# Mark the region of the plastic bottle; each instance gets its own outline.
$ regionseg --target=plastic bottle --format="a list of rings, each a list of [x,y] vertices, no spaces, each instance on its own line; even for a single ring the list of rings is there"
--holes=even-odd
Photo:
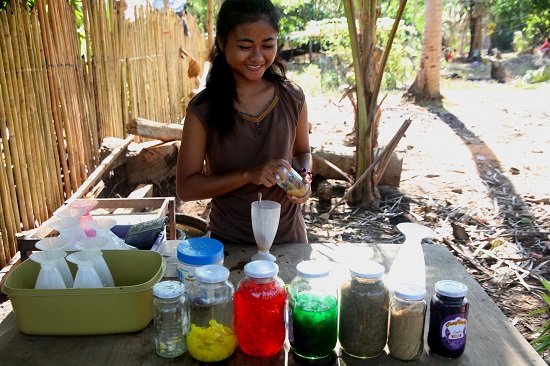
[[[329,275],[330,269],[326,262],[309,260],[299,263],[296,267],[298,274],[291,282],[288,289],[289,305],[289,338],[290,344],[295,354],[308,359],[319,359],[330,355],[334,350],[337,339],[338,309],[338,294],[337,287],[331,280]]]
[[[381,265],[372,261],[367,261],[360,265],[355,265],[350,268],[350,277],[341,285],[339,341],[344,352],[354,357],[363,358],[375,357],[383,352],[387,339],[389,304],[390,297],[389,292],[382,278],[385,268]]]
[[[279,353],[283,346],[285,338],[285,329],[284,316],[286,297],[285,283],[277,276],[279,268],[276,263],[264,260],[258,260],[246,264],[244,268],[245,276],[238,284],[235,299],[235,306],[236,326],[239,346],[245,353],[255,356],[269,356]]]
[[[412,284],[402,284],[395,289],[394,294],[390,303],[390,315],[388,343],[388,348],[391,356],[402,361],[412,361],[417,359],[423,353],[424,326],[427,307],[425,300],[426,290],[422,287]]]
[[[189,311],[187,303],[185,300],[183,284],[178,281],[162,281],[153,286],[154,301],[153,299],[154,319],[154,336],[156,352],[160,357],[172,358],[176,357],[184,353],[186,349],[185,336],[189,326]]]
[[[195,272],[195,280],[192,284],[188,293],[190,305],[190,329],[187,335],[187,345],[190,355],[198,361],[207,362],[215,362],[223,360],[232,355],[236,347],[237,337],[234,331],[234,286],[228,281],[229,269],[219,265],[207,265],[198,268]]]
[[[423,238],[433,236],[433,231],[425,226],[412,223],[401,223],[396,226],[406,236],[405,241],[401,246],[390,268],[388,276],[388,284],[393,291],[399,284],[405,283],[414,284],[426,288],[426,276],[425,263],[423,251],[421,244]]]
[[[443,357],[456,358],[462,355],[465,349],[466,343],[469,304],[466,298],[467,290],[467,286],[459,282],[450,280],[444,280],[436,282],[435,287],[436,294],[432,297],[430,304],[430,312],[428,338],[427,339],[430,350],[435,354]]]

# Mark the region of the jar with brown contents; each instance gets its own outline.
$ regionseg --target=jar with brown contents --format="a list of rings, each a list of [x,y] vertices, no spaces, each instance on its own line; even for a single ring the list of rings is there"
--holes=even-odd
[[[425,300],[426,291],[423,287],[412,284],[403,284],[394,289],[394,295],[390,303],[390,323],[388,341],[388,345],[390,356],[403,361],[412,361],[417,359],[423,353],[423,339],[425,318],[427,307]]]
[[[350,278],[341,285],[341,297],[340,320],[339,341],[344,352],[352,356],[360,358],[368,358],[375,357],[382,353],[386,344],[388,325],[389,301],[389,291],[382,278],[385,268],[372,260],[359,266],[350,267]]]
[[[275,175],[277,179],[277,184],[288,194],[299,198],[305,196],[309,189],[309,185],[304,183],[302,176],[293,169],[289,172],[283,167],[280,168],[285,172],[286,178],[283,182],[277,173]]]

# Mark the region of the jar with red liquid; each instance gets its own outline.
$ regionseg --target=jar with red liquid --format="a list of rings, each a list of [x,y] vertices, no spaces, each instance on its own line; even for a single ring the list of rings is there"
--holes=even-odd
[[[285,326],[284,317],[286,297],[285,283],[278,276],[279,267],[276,263],[264,260],[259,260],[248,263],[244,268],[245,276],[238,285],[235,297],[235,309],[237,336],[239,345],[244,352],[253,356],[269,356],[279,353],[282,349],[285,338]]]

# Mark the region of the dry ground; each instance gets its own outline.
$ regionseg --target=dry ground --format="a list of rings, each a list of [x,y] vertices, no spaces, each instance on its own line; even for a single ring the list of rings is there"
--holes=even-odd
[[[527,318],[527,313],[544,305],[537,276],[548,277],[548,267],[550,236],[550,103],[550,83],[522,86],[515,78],[550,61],[532,56],[506,55],[503,62],[509,73],[508,83],[500,84],[490,80],[488,64],[474,69],[467,64],[455,63],[441,71],[446,75],[456,74],[463,78],[443,79],[441,88],[444,98],[442,102],[422,106],[402,100],[400,94],[389,94],[383,105],[379,142],[382,146],[391,139],[406,118],[411,118],[412,123],[395,151],[404,159],[400,187],[381,187],[382,199],[379,210],[368,210],[343,205],[326,221],[319,216],[328,209],[314,195],[304,206],[304,213],[308,226],[308,237],[311,242],[376,242],[401,243],[404,239],[394,225],[402,221],[413,221],[433,228],[436,234],[430,241],[448,247],[478,281],[520,332],[529,340],[534,330],[547,319],[547,314]],[[353,127],[353,111],[348,101],[337,98],[307,98],[312,126],[311,140],[317,148],[346,145]],[[178,203],[178,211],[205,217],[208,213],[207,201]],[[165,182],[157,187],[156,196],[175,195],[173,182]],[[333,180],[334,204],[350,183]],[[0,305],[0,315],[11,310],[8,301]],[[112,194],[124,188],[119,184]]]

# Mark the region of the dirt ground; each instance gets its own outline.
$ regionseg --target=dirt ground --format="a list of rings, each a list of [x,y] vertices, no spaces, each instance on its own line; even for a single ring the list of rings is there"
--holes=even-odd
[[[490,79],[490,66],[485,63],[474,69],[467,63],[455,62],[442,68],[441,92],[444,97],[441,103],[429,103],[423,106],[401,99],[401,92],[388,95],[382,106],[379,143],[384,146],[408,117],[413,121],[395,151],[404,160],[399,187],[379,187],[382,197],[379,209],[370,210],[342,205],[326,220],[320,217],[328,209],[314,194],[303,207],[310,242],[374,242],[403,243],[404,237],[396,228],[397,223],[407,221],[423,224],[433,229],[436,235],[427,241],[446,246],[452,251],[527,340],[533,339],[533,332],[548,319],[547,313],[528,318],[526,314],[545,305],[541,295],[542,287],[536,276],[548,277],[548,261],[550,254],[550,127],[550,82],[528,85],[520,84],[519,79],[526,71],[535,69],[550,61],[537,56],[504,55],[502,62],[509,75],[506,83],[498,83]],[[314,148],[347,147],[353,124],[353,109],[347,99],[308,97],[308,107],[312,126],[311,141]],[[208,214],[207,201],[178,202],[178,211],[206,218]],[[330,180],[333,190],[333,205],[350,185],[346,180]],[[165,182],[157,187],[156,195],[175,195],[173,182]],[[9,301],[0,305],[0,322],[3,314],[10,311]]]

